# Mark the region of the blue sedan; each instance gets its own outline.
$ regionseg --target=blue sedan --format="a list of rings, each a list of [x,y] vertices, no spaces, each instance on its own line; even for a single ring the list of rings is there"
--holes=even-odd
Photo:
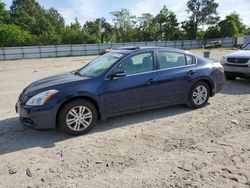
[[[21,94],[16,105],[16,110],[19,114],[21,123],[29,127],[37,129],[59,128],[71,135],[78,135],[86,133],[92,129],[98,120],[104,120],[108,118],[128,113],[141,111],[166,106],[181,104],[186,104],[192,108],[199,108],[205,106],[209,98],[213,96],[222,88],[224,81],[223,67],[218,63],[203,58],[182,50],[170,48],[142,47],[124,47],[110,52],[97,58],[82,68],[75,71],[53,76],[39,80],[29,85]]]

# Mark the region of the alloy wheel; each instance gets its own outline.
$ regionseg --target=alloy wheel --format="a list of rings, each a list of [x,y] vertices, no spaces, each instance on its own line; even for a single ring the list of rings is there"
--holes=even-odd
[[[192,96],[193,102],[197,105],[201,105],[205,103],[207,99],[208,95],[208,92],[206,87],[202,85],[200,85],[196,87],[193,92]]]
[[[69,128],[74,131],[81,131],[86,129],[87,128],[88,128],[92,121],[92,113],[90,109],[88,107],[84,106],[79,106],[72,108],[68,113],[66,117],[66,123]]]

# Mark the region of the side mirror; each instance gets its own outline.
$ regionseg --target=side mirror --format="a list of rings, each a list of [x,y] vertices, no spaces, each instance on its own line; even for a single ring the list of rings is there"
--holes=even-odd
[[[114,71],[109,74],[109,78],[112,80],[113,79],[124,77],[126,77],[126,72],[124,71]]]

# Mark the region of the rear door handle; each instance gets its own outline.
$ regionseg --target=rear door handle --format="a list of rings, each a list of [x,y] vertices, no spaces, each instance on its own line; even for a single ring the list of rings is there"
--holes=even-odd
[[[149,79],[146,83],[148,85],[156,83],[157,81],[153,79]]]
[[[186,73],[190,75],[196,74],[195,73],[195,71],[194,70],[190,70]]]

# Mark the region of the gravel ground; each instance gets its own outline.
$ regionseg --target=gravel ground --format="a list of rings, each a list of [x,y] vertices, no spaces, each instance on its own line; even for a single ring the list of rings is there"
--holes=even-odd
[[[0,62],[0,187],[110,187],[221,187],[229,188],[234,187],[250,188],[250,80],[242,79],[226,82],[223,90],[209,101],[208,105],[202,109],[192,110],[183,105],[144,112],[119,117],[100,123],[87,135],[76,137],[71,137],[55,130],[39,131],[29,129],[21,126],[14,110],[14,105],[22,89],[31,82],[43,77],[54,74],[77,69],[94,57],[71,57],[63,58],[24,60]],[[229,50],[212,50],[211,58],[218,59]],[[193,52],[202,55],[202,51],[196,50]]]

